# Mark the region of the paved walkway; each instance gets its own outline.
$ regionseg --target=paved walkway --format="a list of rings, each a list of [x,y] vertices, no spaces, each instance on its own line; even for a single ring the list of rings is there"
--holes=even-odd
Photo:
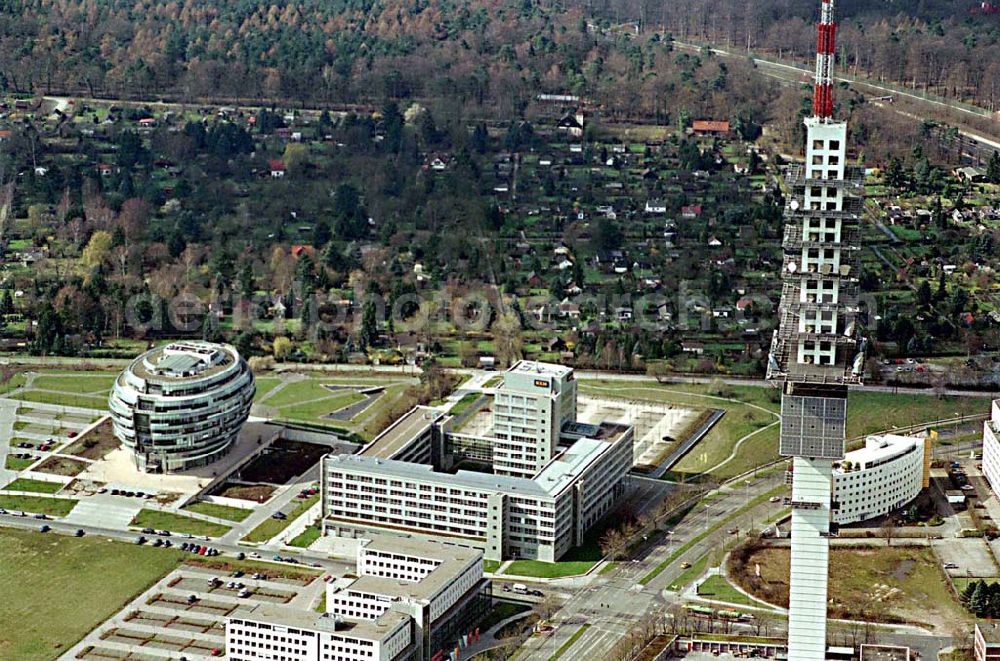
[[[108,494],[99,494],[86,498],[82,498],[74,509],[63,520],[68,523],[84,526],[105,527],[120,529],[127,529],[132,520],[147,503],[144,499],[115,496]]]
[[[5,399],[0,399],[0,487],[5,486],[16,478],[17,472],[6,469],[6,460],[11,448],[9,442],[13,437],[13,427],[16,417],[16,411],[18,407],[18,402],[13,400]]]

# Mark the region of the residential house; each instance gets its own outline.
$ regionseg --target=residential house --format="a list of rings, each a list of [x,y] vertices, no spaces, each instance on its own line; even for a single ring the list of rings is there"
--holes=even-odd
[[[653,214],[665,214],[667,210],[666,202],[662,200],[651,200],[646,201],[644,209],[646,213]]]
[[[564,318],[579,319],[581,312],[580,306],[566,298],[564,298],[559,304],[557,309],[559,317]]]
[[[682,341],[681,346],[682,352],[689,353],[699,356],[704,354],[705,346],[702,342],[692,341]]]
[[[689,205],[687,206],[683,206],[681,210],[681,214],[682,218],[687,219],[696,219],[701,215],[702,211],[702,205]]]
[[[967,181],[973,183],[985,183],[987,180],[987,173],[986,168],[970,166],[955,168],[953,171],[953,175],[960,180]]]
[[[692,127],[692,131],[695,135],[702,136],[710,136],[723,137],[728,135],[730,131],[730,123],[727,121],[705,120],[694,120]]]
[[[582,137],[584,130],[584,115],[582,109],[575,112],[566,114],[558,120],[557,125],[558,130],[566,132],[575,137]]]
[[[285,165],[282,160],[272,159],[268,164],[271,178],[284,178],[286,170]]]

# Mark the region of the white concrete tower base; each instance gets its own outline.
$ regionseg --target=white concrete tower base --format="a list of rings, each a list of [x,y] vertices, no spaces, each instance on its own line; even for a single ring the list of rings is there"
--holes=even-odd
[[[832,484],[832,460],[793,457],[793,470],[791,533],[791,550],[788,657],[792,661],[821,661],[825,660],[830,515]]]

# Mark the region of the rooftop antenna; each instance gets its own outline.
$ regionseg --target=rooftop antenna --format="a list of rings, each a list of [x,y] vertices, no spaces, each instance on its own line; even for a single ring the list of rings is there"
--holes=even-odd
[[[832,71],[835,55],[835,36],[837,24],[834,20],[834,0],[822,0],[820,21],[817,27],[817,56],[815,78],[815,86],[813,104],[813,116],[825,121],[831,121],[833,113],[833,86]]]

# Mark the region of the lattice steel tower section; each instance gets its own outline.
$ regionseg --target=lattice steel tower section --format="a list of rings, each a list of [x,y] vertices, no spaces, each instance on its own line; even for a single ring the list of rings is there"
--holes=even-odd
[[[813,115],[805,120],[807,136],[805,165],[790,167],[786,177],[789,194],[786,202],[780,326],[772,339],[767,378],[782,387],[780,454],[792,457],[790,610],[789,615],[789,659],[793,661],[820,661],[825,658],[829,543],[831,520],[832,465],[844,455],[848,387],[861,381],[865,347],[856,330],[860,257],[859,223],[863,169],[846,166],[847,122],[834,120],[832,72],[836,29],[833,0],[823,0],[819,26]]]

